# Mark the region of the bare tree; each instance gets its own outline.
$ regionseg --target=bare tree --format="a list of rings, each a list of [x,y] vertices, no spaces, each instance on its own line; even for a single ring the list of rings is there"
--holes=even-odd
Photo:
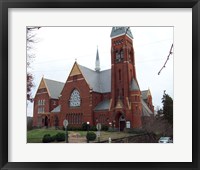
[[[30,66],[32,62],[35,57],[35,54],[33,44],[37,42],[36,35],[36,31],[40,29],[40,27],[27,27],[27,100],[31,102],[33,101],[31,94],[32,95],[31,91],[32,87],[34,87],[33,79],[34,79],[33,75],[30,70],[31,66]]]

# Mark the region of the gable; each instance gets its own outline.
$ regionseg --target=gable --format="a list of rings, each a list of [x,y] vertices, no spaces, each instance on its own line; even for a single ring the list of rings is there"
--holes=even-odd
[[[151,96],[151,93],[149,89],[148,90],[147,96]]]
[[[75,62],[73,67],[71,71],[69,76],[72,76],[81,74],[81,72],[76,62]]]
[[[44,83],[44,79],[43,77],[38,88],[39,89],[41,89],[46,88],[45,81]]]
[[[149,97],[147,96],[151,96],[151,93],[149,89],[147,90],[141,91],[143,101],[144,100],[145,100]]]
[[[64,83],[48,79],[44,78],[42,78],[40,84],[36,93],[36,95],[40,93],[43,93],[47,92],[50,98],[57,99],[59,98],[62,88],[63,90],[64,84]]]
[[[50,95],[49,91],[45,82],[45,80],[42,76],[42,78],[39,85],[38,89],[36,93],[36,95],[39,94],[44,93],[48,93],[49,97]]]

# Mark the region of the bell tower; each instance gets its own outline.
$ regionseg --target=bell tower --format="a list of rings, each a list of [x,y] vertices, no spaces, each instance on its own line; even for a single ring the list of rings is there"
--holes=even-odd
[[[133,43],[133,36],[129,27],[113,27],[110,37],[111,37],[111,77],[112,75],[111,84],[111,96],[112,100],[111,107],[112,113],[112,118],[119,126],[120,130],[124,129],[127,121],[130,121],[131,127],[140,127],[141,121],[136,121],[140,123],[133,123],[135,120],[140,119],[140,114],[138,114],[138,118],[134,119],[134,115],[140,108],[140,113],[141,112],[140,95],[141,94],[137,80],[136,75],[135,63]],[[136,94],[138,98],[137,104],[133,99],[133,95],[135,97]]]
[[[111,62],[112,68],[111,66],[112,81],[111,85],[112,89],[112,99],[114,100],[112,104],[112,108],[116,106],[119,99],[123,106],[124,109],[128,107],[127,100],[127,96],[129,99],[130,89],[130,85],[133,77],[136,80],[135,62],[134,57],[134,52],[133,45],[132,41],[133,37],[129,27],[114,27],[112,28],[111,37]]]

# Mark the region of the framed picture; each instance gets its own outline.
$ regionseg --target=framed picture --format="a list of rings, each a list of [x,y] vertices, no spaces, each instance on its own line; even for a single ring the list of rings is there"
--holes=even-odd
[[[163,0],[138,1],[132,0],[104,1],[98,0],[94,2],[90,1],[70,1],[66,0],[62,1],[51,0],[10,0],[6,1],[2,0],[0,4],[1,19],[0,26],[0,40],[1,51],[0,55],[1,71],[0,82],[1,86],[0,99],[1,104],[0,109],[1,113],[0,122],[0,165],[1,169],[104,169],[172,169],[199,169],[199,116],[198,98],[199,82],[198,61],[199,53],[199,13],[200,4],[198,0],[191,1],[185,0],[180,1],[176,0],[169,1]],[[56,144],[54,143],[48,144],[28,142],[27,137],[27,120],[26,116],[27,108],[27,58],[27,29],[33,28],[40,29],[40,27],[70,27],[69,30],[78,27],[96,27],[106,27],[115,28],[115,26],[148,27],[168,27],[173,28],[173,42],[172,46],[174,55],[174,99],[173,136],[173,144],[146,143],[141,143],[111,144],[111,138],[107,144],[68,144],[64,143]],[[119,122],[113,121],[108,122],[109,118],[101,117],[101,121],[106,121],[112,129],[117,128],[120,130],[124,128],[128,130],[132,128],[132,119],[127,119],[122,115],[118,117]],[[80,106],[82,101],[78,90],[74,90],[69,101],[69,107],[75,107]],[[69,114],[74,118],[67,121],[63,121],[65,128],[70,123],[81,123],[82,114],[74,115]],[[125,53],[121,52],[116,54],[116,63],[118,64],[124,59]],[[43,113],[46,101],[39,99],[37,103],[39,104],[40,108],[38,113]],[[52,124],[51,120],[45,117],[43,121],[39,121],[40,125],[48,126]],[[157,71],[159,75],[168,65],[163,64]],[[99,123],[100,119],[94,118],[98,125],[98,129],[103,127]],[[99,63],[96,63],[95,71],[100,71]],[[52,106],[57,106],[57,100],[52,100]],[[127,29],[125,32],[131,37],[132,35],[131,31]],[[123,42],[113,42],[113,46]],[[72,78],[77,80],[77,74]],[[63,42],[68,41],[66,36]],[[77,72],[76,68],[72,73]],[[89,127],[89,120],[86,125]],[[73,31],[73,36],[77,33]],[[79,41],[79,37],[74,42]],[[169,49],[169,54],[173,51]],[[121,69],[118,74],[121,75]],[[56,35],[56,31],[52,34]],[[34,125],[38,125],[37,121]]]

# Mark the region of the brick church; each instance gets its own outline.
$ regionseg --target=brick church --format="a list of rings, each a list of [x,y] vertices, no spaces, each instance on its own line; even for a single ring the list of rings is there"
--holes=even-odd
[[[75,62],[65,83],[60,82],[53,80],[42,78],[34,99],[33,127],[53,126],[57,125],[61,127],[63,126],[63,120],[67,119],[70,127],[81,127],[82,123],[89,122],[91,126],[95,126],[98,122],[104,125],[111,126],[121,131],[122,131],[126,128],[142,128],[145,122],[147,122],[154,114],[154,107],[152,103],[152,98],[150,90],[141,91],[137,80],[135,64],[135,59],[133,43],[133,36],[129,27],[113,27],[111,33],[111,69],[101,71],[100,66],[100,57],[97,49],[95,66],[95,70],[83,66]]]

